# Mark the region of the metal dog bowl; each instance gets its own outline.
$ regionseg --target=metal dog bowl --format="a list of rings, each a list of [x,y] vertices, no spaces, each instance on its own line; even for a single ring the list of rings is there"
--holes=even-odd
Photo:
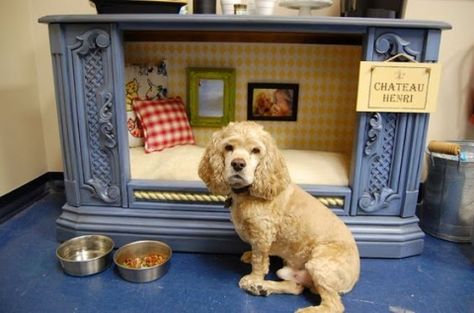
[[[76,237],[62,243],[56,250],[56,254],[64,271],[68,274],[75,276],[85,276],[95,274],[100,272],[107,268],[111,263],[111,253],[114,247],[114,243],[112,239],[106,236],[100,235],[85,235],[83,236]]]
[[[153,281],[163,276],[168,270],[172,253],[171,248],[165,243],[158,241],[144,240],[146,241],[136,241],[123,246],[117,250],[114,256],[114,262],[117,267],[120,274],[125,280],[140,283]],[[125,260],[132,258],[142,258],[152,254],[158,254],[164,256],[164,263],[149,267],[133,268],[124,264]]]

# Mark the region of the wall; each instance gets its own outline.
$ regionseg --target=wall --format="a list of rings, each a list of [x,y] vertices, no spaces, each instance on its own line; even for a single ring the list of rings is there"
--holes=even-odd
[[[474,88],[474,32],[474,1],[470,0],[411,0],[406,4],[405,19],[427,19],[444,21],[452,25],[453,29],[443,32],[439,60],[443,67],[440,86],[437,111],[430,116],[430,122],[427,140],[458,140],[467,139],[474,140],[474,125],[468,122],[470,115],[473,111],[474,100],[469,98],[469,88]]]
[[[38,95],[41,111],[41,116],[44,132],[44,141],[48,171],[62,171],[62,157],[59,137],[58,120],[56,110],[54,87],[50,49],[49,43],[48,26],[45,24],[40,24],[36,21],[42,16],[60,14],[96,14],[95,8],[86,0],[40,0],[42,1],[28,0],[29,4],[31,8],[32,14],[30,22],[32,33],[32,38],[35,51],[36,63],[36,70],[38,86]]]
[[[0,117],[1,132],[0,139],[0,196],[5,194],[49,171],[62,171],[61,153],[55,102],[51,60],[47,25],[36,23],[39,17],[51,14],[77,14],[81,13],[90,14],[96,11],[87,1],[63,0],[19,0],[17,1],[0,1],[0,23],[2,48],[0,52],[0,66],[2,74],[0,78],[0,102],[2,110]]]
[[[36,77],[36,68],[35,51],[32,40],[30,7],[28,1],[0,1],[0,26],[1,31],[0,40],[2,47],[0,51],[0,104],[2,111],[0,115],[0,123],[1,127],[0,138],[0,196],[29,181],[43,174],[48,170],[45,152],[40,104],[37,96],[38,92],[38,85]]]
[[[2,47],[15,47],[15,49],[2,49],[0,63],[2,74],[0,81],[1,106],[3,110],[0,119],[2,130],[0,134],[0,196],[48,171],[61,171],[62,167],[49,48],[47,26],[36,22],[39,17],[52,14],[90,14],[96,12],[87,0],[16,0],[18,1],[0,1],[0,19]],[[406,18],[440,20],[453,24],[453,30],[443,32],[440,59],[444,66],[439,101],[438,111],[432,115],[428,135],[429,139],[474,139],[474,127],[468,123],[468,82],[473,80],[474,36],[471,30],[474,29],[474,0],[408,0],[406,7]],[[320,11],[314,11],[313,15],[338,15],[339,10],[338,5],[339,1],[335,0],[333,7]],[[296,11],[277,7],[276,14],[296,14]]]
[[[409,0],[405,8],[405,19],[429,19],[443,21],[452,24],[452,30],[442,32],[439,61],[442,65],[442,73],[438,98],[437,111],[430,115],[430,121],[427,138],[427,143],[432,140],[474,140],[474,124],[469,123],[469,117],[474,111],[474,99],[469,97],[470,89],[474,91],[474,35],[472,31],[474,27],[474,0]],[[422,176],[422,181],[426,180],[428,159],[426,156]]]

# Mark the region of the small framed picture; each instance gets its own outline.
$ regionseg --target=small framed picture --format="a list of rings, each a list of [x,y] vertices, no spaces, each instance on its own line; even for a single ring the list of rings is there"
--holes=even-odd
[[[223,126],[234,120],[235,90],[235,70],[227,68],[187,68],[188,97],[190,120],[191,126],[212,127],[218,127]]]
[[[248,83],[248,120],[262,120],[285,121],[297,121],[298,94],[298,84],[265,83]]]

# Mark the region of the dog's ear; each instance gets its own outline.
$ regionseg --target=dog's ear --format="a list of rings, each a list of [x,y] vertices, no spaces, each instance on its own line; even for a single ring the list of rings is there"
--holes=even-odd
[[[222,130],[213,134],[211,141],[206,148],[203,156],[200,162],[198,172],[199,177],[202,179],[212,194],[227,195],[231,192],[230,188],[225,181],[224,176],[225,162],[223,152],[218,145],[222,139]]]
[[[274,198],[286,188],[290,182],[290,176],[283,155],[279,150],[273,138],[269,134],[265,132],[264,139],[264,143],[266,147],[266,152],[262,157],[255,171],[255,179],[250,189],[250,192],[253,196],[270,200]]]

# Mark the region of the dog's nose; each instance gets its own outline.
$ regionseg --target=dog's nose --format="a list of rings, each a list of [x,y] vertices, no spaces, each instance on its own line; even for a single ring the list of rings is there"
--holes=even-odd
[[[235,158],[237,159],[232,160],[231,165],[235,171],[239,172],[240,171],[244,168],[245,168],[246,164],[245,160],[240,158]]]

